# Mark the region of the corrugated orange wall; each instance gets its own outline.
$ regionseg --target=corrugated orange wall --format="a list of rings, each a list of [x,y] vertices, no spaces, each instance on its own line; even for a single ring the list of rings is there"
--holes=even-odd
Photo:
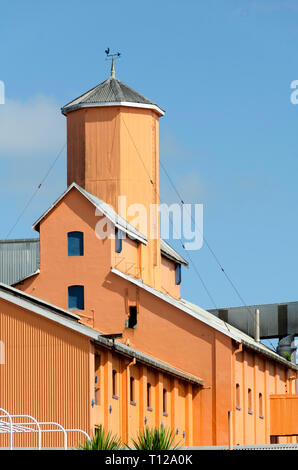
[[[79,312],[83,320],[96,329],[104,333],[123,333],[123,340],[132,347],[203,379],[206,384],[195,401],[194,414],[200,425],[199,430],[194,429],[194,441],[196,445],[228,444],[228,431],[227,412],[233,408],[232,402],[238,373],[240,382],[247,388],[252,384],[253,393],[264,393],[264,406],[269,410],[268,395],[274,393],[284,393],[287,382],[287,368],[268,360],[265,369],[262,355],[248,351],[243,356],[236,354],[237,359],[234,365],[232,340],[226,336],[178,309],[110,272],[111,264],[115,263],[114,241],[108,240],[101,241],[95,236],[94,229],[98,219],[94,213],[94,208],[77,190],[72,190],[43,221],[40,226],[41,240],[41,274],[27,280],[19,287],[31,294],[49,301],[67,309],[67,289],[69,285],[78,284],[85,286],[85,310]],[[235,441],[249,443],[269,441],[269,427],[268,410],[264,420],[246,412],[244,423],[243,412],[236,410]],[[84,257],[67,257],[67,231],[80,230],[84,232]],[[135,329],[124,328],[128,315],[128,306],[138,304],[138,323]],[[123,251],[134,264],[138,260],[132,256],[134,242],[124,245]]]
[[[89,339],[78,334],[53,322],[6,301],[0,300],[0,339],[5,345],[5,364],[0,365],[0,407],[5,409],[12,414],[30,414],[39,421],[55,421],[68,428],[80,428],[89,432],[90,411],[89,380]],[[37,445],[37,437],[19,435],[15,439],[15,444],[19,446]],[[49,446],[62,445],[62,436],[52,432],[51,436],[43,437],[43,444]],[[81,439],[76,433],[70,440],[70,445],[76,445]],[[8,445],[8,440],[2,435],[0,439],[0,446]]]
[[[118,196],[126,196],[127,214],[120,214],[142,232],[149,237],[150,233],[150,204],[159,204],[159,124],[158,115],[154,110],[121,106],[119,107],[98,107],[78,110],[71,112],[67,115],[68,169],[68,185],[75,181],[91,193],[99,197],[119,211]],[[150,239],[146,247],[142,246],[142,277],[146,283],[160,289],[161,280],[160,267],[160,239]],[[147,210],[146,226],[137,226],[135,209],[129,212],[128,207],[134,204],[142,204]],[[159,216],[156,225],[156,234],[160,234]]]
[[[298,395],[270,395],[270,434],[275,436],[279,436],[292,435],[298,436]]]

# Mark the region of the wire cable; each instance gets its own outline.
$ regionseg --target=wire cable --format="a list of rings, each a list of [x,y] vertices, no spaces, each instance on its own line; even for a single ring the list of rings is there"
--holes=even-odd
[[[13,231],[24,214],[28,208],[45,181],[54,167],[56,163],[66,147],[66,141],[63,146],[52,163],[41,181],[26,204],[13,225],[7,234],[5,239],[7,240]]]
[[[138,149],[125,121],[123,117],[122,116],[122,121],[124,124],[126,129],[135,149],[137,154],[139,157],[144,169],[147,174],[149,178],[149,180],[153,187],[159,200],[160,200],[160,196],[158,191],[156,188],[156,186],[152,180],[150,173],[147,168],[141,154]],[[188,258],[194,268],[194,270],[207,294],[210,299],[216,310],[218,310],[218,309],[214,300],[214,299],[206,285],[195,264],[190,255],[188,250],[185,247],[181,239],[178,236],[178,240],[179,239],[183,249],[188,253]],[[228,326],[224,320],[224,323],[228,331],[230,331]]]
[[[189,213],[193,223],[200,233],[204,242],[215,260],[221,271],[224,275],[230,284],[232,288],[240,300],[242,304],[251,316],[254,321],[254,315],[251,311],[249,307],[244,300],[242,296],[234,283],[230,277],[225,270],[219,259],[212,248],[210,244],[200,230],[196,223],[196,222],[191,213]],[[167,177],[169,181],[171,186],[178,197],[181,205],[187,209],[187,207],[177,188],[161,160],[160,161],[160,165],[162,169]],[[270,340],[269,341],[273,349],[276,351],[276,349]]]

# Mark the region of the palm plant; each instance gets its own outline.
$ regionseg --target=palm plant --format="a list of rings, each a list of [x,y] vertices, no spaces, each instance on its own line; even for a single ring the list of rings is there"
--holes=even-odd
[[[161,428],[149,428],[147,427],[138,433],[136,440],[132,439],[133,447],[137,450],[173,450],[179,448],[178,444],[173,446],[175,435],[173,431],[169,429]],[[132,448],[126,446],[130,449]]]
[[[87,438],[84,444],[80,446],[80,450],[118,450],[122,447],[121,439],[116,435],[114,435],[110,432],[112,431],[106,432],[104,428],[101,424],[100,426],[96,427],[96,430],[94,434],[91,438],[91,443]]]

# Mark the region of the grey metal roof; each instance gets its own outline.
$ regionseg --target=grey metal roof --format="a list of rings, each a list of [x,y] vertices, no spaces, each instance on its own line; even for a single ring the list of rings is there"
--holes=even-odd
[[[161,253],[166,257],[172,260],[181,264],[183,264],[186,266],[188,266],[188,262],[173,248],[168,244],[165,240],[161,239],[160,242]]]
[[[261,343],[256,342],[254,339],[231,325],[226,324],[224,321],[218,318],[211,313],[196,305],[183,299],[179,300],[160,292],[153,288],[143,283],[142,280],[136,279],[121,272],[112,267],[111,272],[125,279],[161,299],[213,328],[236,341],[236,342],[241,343],[250,348],[281,363],[289,368],[298,370],[298,366],[288,361]]]
[[[132,348],[120,342],[107,339],[101,336],[101,332],[82,324],[78,321],[80,317],[63,309],[50,304],[38,298],[32,296],[12,287],[0,283],[0,298],[13,303],[32,312],[55,322],[73,330],[93,340],[97,343],[103,346],[114,350],[127,357],[134,358],[138,361],[169,374],[173,375],[191,383],[202,385],[204,384],[203,380],[197,377],[182,371],[153,357]]]
[[[131,104],[157,110],[162,116],[165,112],[153,102],[127,85],[116,78],[111,76],[106,80],[67,104],[61,108],[62,113],[66,114],[70,111],[83,107],[94,106],[117,105],[127,105]]]
[[[39,238],[33,239],[5,240],[0,240],[0,282],[11,285],[16,283],[35,273],[37,273],[40,266],[40,253]]]

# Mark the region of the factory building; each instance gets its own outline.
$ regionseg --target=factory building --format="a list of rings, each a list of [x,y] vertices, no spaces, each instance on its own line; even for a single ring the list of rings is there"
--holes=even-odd
[[[67,121],[67,189],[33,225],[39,239],[0,241],[0,340],[4,346],[5,359],[0,366],[0,407],[15,413],[29,414],[41,421],[55,421],[70,429],[79,428],[91,434],[97,425],[102,424],[128,442],[145,426],[164,426],[175,431],[176,441],[188,446],[218,445],[257,444],[275,442],[295,442],[298,434],[298,396],[296,392],[297,364],[263,345],[254,334],[229,323],[221,312],[209,312],[180,297],[180,287],[187,261],[160,236],[160,214],[151,208],[159,205],[159,120],[165,113],[160,107],[116,78],[113,64],[110,78],[62,108]],[[146,208],[146,224],[137,222],[130,208]],[[48,446],[60,446],[60,437],[54,434],[47,438]],[[19,445],[32,444],[34,436],[19,436]],[[73,433],[72,444],[77,446],[79,437]],[[1,436],[0,443],[4,446],[8,437]],[[128,210],[123,214],[123,196]],[[148,227],[154,227],[156,236],[152,236]],[[103,227],[111,235],[102,237]]]

